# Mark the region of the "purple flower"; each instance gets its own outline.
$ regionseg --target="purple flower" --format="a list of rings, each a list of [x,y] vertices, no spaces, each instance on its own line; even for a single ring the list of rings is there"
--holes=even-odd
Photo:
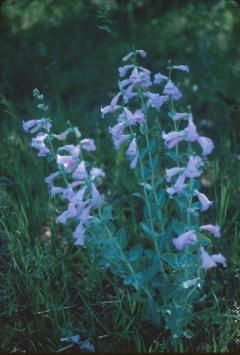
[[[54,138],[55,138],[61,141],[66,140],[66,139],[68,135],[71,131],[71,129],[68,129],[63,132],[59,134],[53,134]]]
[[[76,240],[74,244],[77,245],[83,246],[84,244],[85,234],[85,230],[82,223],[80,222],[76,228],[73,234],[73,238],[76,239]]]
[[[167,80],[168,80],[168,77],[165,76],[160,73],[156,73],[154,76],[154,84],[160,84],[162,81]]]
[[[167,182],[170,182],[171,178],[176,175],[184,169],[177,167],[173,167],[175,168],[166,169],[166,178]]]
[[[188,122],[188,126],[183,131],[185,134],[185,140],[186,140],[190,142],[194,142],[194,141],[198,140],[199,136],[197,132],[197,130],[195,125],[192,120],[189,120]]]
[[[200,203],[201,203],[201,211],[205,211],[211,206],[213,202],[209,200],[208,199],[204,194],[199,192],[200,191],[195,190],[195,191]]]
[[[183,190],[185,186],[185,178],[186,178],[184,174],[183,174],[179,176],[176,181],[174,185],[173,184],[173,189],[174,189],[176,193],[181,193]]]
[[[81,210],[79,218],[82,224],[86,224],[90,218],[89,212],[90,212],[91,205],[90,205],[86,207],[85,208],[85,204],[88,202],[86,201],[84,202],[86,203],[80,204],[80,210]]]
[[[182,71],[189,72],[189,67],[185,65],[179,65],[175,66],[172,66],[172,69],[176,69]]]
[[[196,156],[190,156],[189,161],[188,160],[187,166],[184,173],[186,177],[193,178],[198,177],[202,174],[201,173],[198,169],[205,164],[203,162],[201,158],[202,157]]]
[[[29,133],[32,129],[34,134],[37,131],[32,128],[37,128],[38,130],[38,120],[30,120],[28,121],[22,121],[22,127],[25,132],[28,133]]]
[[[35,120],[23,121],[22,124],[23,130],[27,133],[35,133],[40,129],[44,129],[48,131],[52,126],[52,125],[49,120],[50,119],[45,118],[41,118],[43,119]]]
[[[129,125],[131,126],[132,125],[140,124],[145,122],[144,115],[142,111],[140,110],[136,110],[134,114],[129,110],[126,108],[124,108],[125,117],[128,124]]]
[[[182,96],[181,92],[179,90],[173,83],[170,79],[165,86],[163,92],[164,95],[168,95],[170,96],[172,100],[176,101],[180,99]]]
[[[80,141],[80,142],[82,149],[89,151],[95,151],[96,149],[95,143],[93,139],[86,138],[88,139],[84,139]]]
[[[75,170],[72,175],[72,178],[78,180],[85,180],[87,177],[88,176],[85,164],[84,160],[83,162],[82,160]]]
[[[162,135],[162,137],[165,141],[165,145],[170,149],[174,147],[177,144],[184,139],[182,132],[173,131],[166,134],[163,130]]]
[[[55,172],[57,173],[53,173],[49,175],[49,176],[45,178],[45,182],[49,185],[52,186],[54,179],[61,175],[61,173],[59,172]]]
[[[201,264],[201,268],[205,269],[209,269],[213,267],[214,267],[218,266],[216,264],[212,258],[206,251],[204,248],[205,247],[200,247],[200,252]]]
[[[200,145],[202,149],[202,153],[204,156],[210,154],[214,148],[214,144],[212,140],[210,138],[202,136],[199,136],[197,140]]]
[[[226,262],[226,258],[220,253],[219,254],[215,254],[211,255],[212,260],[216,263],[220,263],[225,267],[227,266]]]
[[[58,194],[62,195],[63,195],[63,194],[65,190],[64,188],[60,187],[51,186],[51,192],[50,190],[51,197],[56,197],[54,196]]]
[[[123,93],[118,93],[112,100],[110,104],[111,105],[106,106],[102,108],[101,106],[101,109],[102,117],[104,117],[104,115],[108,113],[112,113],[119,109],[120,108],[122,107],[118,105],[117,104],[119,99],[122,94]]]
[[[189,231],[182,234],[177,238],[172,239],[172,243],[173,243],[177,250],[181,250],[185,248],[187,246],[195,244],[196,240],[197,242],[197,237],[194,231],[192,230]]]
[[[93,208],[98,208],[102,205],[104,201],[103,197],[99,192],[94,184],[92,183],[91,187],[91,191],[92,197],[91,204]]]
[[[156,108],[158,112],[159,111],[161,106],[167,101],[168,101],[168,96],[161,96],[161,95],[149,92],[145,95],[148,97],[147,105],[148,107],[150,106]]]
[[[121,122],[119,123],[118,123],[114,126],[113,127],[109,127],[109,131],[112,136],[113,139],[121,138],[119,137],[122,135],[125,128],[125,122]]]
[[[122,58],[122,61],[126,61],[132,57],[135,53],[140,55],[140,56],[144,58],[145,56],[146,58],[146,52],[143,50],[136,50],[134,53],[133,51],[128,54]]]
[[[120,146],[125,142],[129,140],[130,136],[129,134],[127,135],[121,135],[119,138],[115,139],[114,137],[114,145],[116,150],[120,149]]]
[[[68,220],[68,219],[73,218],[75,218],[77,215],[77,211],[75,205],[73,203],[69,203],[67,210],[65,210],[62,214],[57,217],[57,221],[62,224],[66,224]]]
[[[118,72],[119,70],[119,76],[121,77],[125,76],[128,70],[133,68],[135,66],[133,65],[126,65],[122,67],[119,67]]]
[[[200,230],[208,231],[209,232],[215,236],[217,238],[219,238],[221,236],[220,231],[220,227],[219,225],[215,225],[210,224],[206,225],[200,226]]]
[[[38,156],[42,157],[46,157],[49,153],[50,151],[46,146],[44,140],[49,136],[46,134],[41,132],[34,138],[32,138],[31,146],[39,151]]]
[[[76,146],[71,144],[70,145],[66,145],[59,148],[58,151],[60,152],[65,151],[69,153],[70,153],[71,157],[75,159],[79,158],[80,153],[80,149],[79,145]]]
[[[95,167],[93,167],[90,172],[91,177],[94,179],[98,178],[99,177],[105,177],[105,173],[102,169]]]
[[[182,113],[174,112],[171,116],[174,121],[184,120],[188,120],[191,115],[192,114],[186,113]]]
[[[126,154],[131,161],[130,166],[131,169],[133,169],[135,168],[137,164],[138,156],[137,145],[135,137],[130,144],[127,151],[126,150]]]
[[[63,155],[57,155],[57,162],[58,166],[63,168],[66,173],[71,173],[75,170],[77,166],[77,161],[70,155],[61,156]]]

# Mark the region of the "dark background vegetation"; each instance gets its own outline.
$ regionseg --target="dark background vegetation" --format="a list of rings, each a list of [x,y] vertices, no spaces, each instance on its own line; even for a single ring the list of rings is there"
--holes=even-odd
[[[134,186],[134,180],[120,152],[117,157],[106,129],[113,122],[109,119],[101,120],[100,107],[106,105],[117,91],[117,69],[121,64],[121,58],[134,47],[147,51],[145,66],[154,71],[164,73],[169,59],[175,64],[184,64],[190,66],[190,74],[177,76],[176,80],[184,94],[182,109],[190,104],[197,124],[201,133],[214,139],[216,146],[213,159],[215,181],[208,190],[213,198],[217,198],[217,219],[224,224],[225,235],[221,245],[231,263],[224,277],[229,279],[224,296],[229,298],[229,309],[239,295],[233,290],[240,278],[239,253],[240,229],[239,225],[240,161],[240,6],[239,1],[229,0],[188,0],[38,0],[7,0],[1,2],[0,26],[1,34],[0,40],[1,62],[0,84],[1,104],[0,139],[0,176],[2,217],[8,231],[3,243],[1,274],[4,281],[8,277],[7,285],[2,292],[3,311],[2,316],[7,325],[3,334],[3,343],[6,350],[11,348],[37,350],[56,348],[56,343],[48,341],[47,345],[40,342],[42,334],[36,331],[40,323],[34,320],[31,327],[26,326],[24,336],[13,332],[17,326],[12,319],[16,312],[23,312],[21,326],[28,324],[34,309],[46,304],[39,295],[29,293],[35,283],[25,279],[25,274],[17,276],[12,270],[13,254],[25,270],[27,275],[31,275],[34,262],[41,262],[38,255],[32,254],[34,238],[50,220],[51,205],[47,206],[48,194],[43,179],[49,172],[47,164],[30,149],[21,129],[21,121],[38,116],[32,100],[32,90],[37,87],[45,96],[50,107],[50,114],[58,132],[64,129],[66,120],[79,127],[83,134],[96,140],[98,148],[95,159],[107,169],[112,197],[119,209],[124,206],[119,223],[131,224],[134,233],[137,218],[132,212],[136,206],[129,199],[129,193]],[[59,276],[63,271],[54,266],[57,259],[50,251],[51,259],[47,264],[54,276],[47,281],[57,286]],[[22,245],[16,244],[16,235],[26,235],[26,230],[30,231],[31,239],[20,238]],[[66,286],[73,282],[71,274],[66,266]],[[66,315],[64,312],[54,320],[56,329]],[[24,308],[19,310],[20,304],[30,308],[30,318],[25,318]],[[28,257],[19,253],[19,247],[30,251]],[[21,282],[26,282],[25,287],[29,300],[24,302],[26,295],[21,287]],[[71,259],[66,261],[66,265],[78,264]],[[42,327],[46,326],[45,320],[41,317]],[[113,349],[102,344],[102,349]],[[45,281],[46,295],[49,290]],[[93,276],[89,270],[89,279]],[[75,322],[75,328],[81,327]],[[125,328],[124,322],[120,327]]]

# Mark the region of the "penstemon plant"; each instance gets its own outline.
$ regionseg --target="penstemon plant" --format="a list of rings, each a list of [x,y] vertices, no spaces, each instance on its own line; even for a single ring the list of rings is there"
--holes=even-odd
[[[134,50],[123,58],[124,65],[119,68],[119,91],[109,104],[101,109],[102,118],[111,113],[118,121],[109,130],[116,150],[125,149],[125,154],[130,163],[130,169],[135,171],[138,190],[133,194],[134,198],[139,198],[144,202],[143,218],[139,223],[139,236],[131,240],[127,235],[126,228],[116,229],[112,215],[112,207],[98,190],[105,175],[102,169],[96,167],[85,159],[85,151],[90,152],[96,149],[94,141],[88,138],[82,140],[79,130],[69,124],[69,128],[58,135],[51,132],[52,124],[49,118],[45,118],[23,122],[23,128],[27,133],[37,134],[32,140],[32,146],[39,151],[39,155],[56,162],[57,170],[45,179],[49,187],[51,196],[58,196],[68,206],[57,218],[59,223],[67,224],[72,228],[75,244],[87,248],[99,265],[119,277],[123,283],[143,305],[142,314],[144,320],[149,320],[158,327],[163,324],[170,332],[173,348],[182,350],[182,337],[191,338],[194,334],[195,306],[204,302],[203,292],[207,270],[220,265],[226,268],[226,258],[220,253],[210,255],[207,250],[213,248],[211,236],[220,238],[220,226],[216,224],[201,224],[201,212],[207,211],[213,203],[201,192],[199,179],[209,156],[215,146],[211,139],[198,134],[190,108],[185,112],[178,112],[176,105],[182,97],[182,93],[174,83],[172,78],[174,71],[189,72],[189,66],[168,64],[168,76],[158,73],[154,75],[147,69],[138,64],[138,58],[147,56],[144,50]],[[70,144],[54,148],[53,141],[62,142],[72,133],[77,140],[77,145]],[[48,109],[39,91],[35,88],[34,95],[39,101],[38,107],[46,113]],[[53,184],[58,181],[58,186]]]

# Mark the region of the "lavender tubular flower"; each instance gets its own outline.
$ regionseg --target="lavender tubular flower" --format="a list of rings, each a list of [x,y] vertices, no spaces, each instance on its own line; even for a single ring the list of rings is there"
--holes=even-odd
[[[189,67],[186,65],[176,65],[178,66],[173,66],[170,68],[174,69],[181,70],[179,71],[189,72]]]
[[[176,175],[180,173],[183,169],[178,167],[173,167],[175,168],[167,169],[166,170],[166,178],[167,182],[170,182],[171,178]]]
[[[209,269],[213,267],[216,267],[217,265],[211,257],[206,251],[204,248],[205,247],[200,247],[200,252],[201,264],[201,268],[205,269]]]
[[[149,92],[145,94],[148,98],[147,105],[156,108],[158,112],[159,111],[161,107],[164,103],[168,101],[168,96],[165,95],[161,96],[161,95]]]
[[[126,65],[122,67],[119,67],[118,72],[119,70],[119,76],[122,77],[126,75],[129,69],[131,69],[135,66],[133,65]]]
[[[206,225],[200,226],[200,230],[207,231],[214,235],[214,237],[219,238],[221,235],[220,231],[220,227],[219,225],[215,225],[210,224]]]
[[[38,156],[42,157],[46,157],[49,153],[50,151],[45,144],[44,140],[45,141],[47,139],[48,135],[44,133],[40,132],[42,133],[38,133],[38,135],[34,138],[32,138],[32,141],[31,146],[39,151]]]
[[[161,84],[163,81],[168,80],[168,77],[165,76],[160,73],[158,73],[154,75],[154,84]]]
[[[166,147],[170,149],[177,145],[180,142],[184,139],[182,132],[173,131],[166,134],[163,130],[162,134],[162,138],[164,139]]]
[[[195,192],[198,198],[200,203],[201,203],[201,211],[205,211],[209,209],[209,208],[212,204],[213,202],[208,199],[207,196],[202,193],[200,193],[200,192],[196,190]]]
[[[187,166],[184,173],[186,177],[191,178],[195,178],[200,176],[201,175],[201,171],[199,170],[204,164],[202,158],[198,156],[190,156],[189,161],[188,160]]]
[[[101,106],[101,110],[102,116],[103,117],[108,113],[112,113],[116,111],[120,108],[122,107],[118,105],[117,104],[119,99],[121,95],[121,93],[118,93],[112,100],[110,104],[111,105],[106,106],[102,108]]]
[[[84,160],[83,162],[82,160],[74,171],[72,175],[72,178],[78,180],[85,180],[88,176],[88,174],[86,168]]]
[[[210,138],[206,137],[200,136],[197,140],[200,145],[202,149],[202,154],[205,156],[210,154],[214,148],[214,146],[213,142]]]
[[[80,141],[80,146],[81,144],[82,149],[89,151],[95,151],[96,149],[95,143],[93,139],[92,139],[86,138],[88,139],[84,139]]]
[[[126,154],[131,161],[130,166],[131,169],[133,169],[135,168],[137,164],[138,156],[137,145],[135,137],[130,144],[127,151],[126,150]]]
[[[171,80],[168,80],[168,81],[164,88],[163,93],[165,95],[169,95],[173,101],[177,101],[181,99],[182,95],[182,94],[179,90],[173,83]]]
[[[182,234],[177,238],[172,239],[172,242],[177,250],[181,250],[185,248],[187,246],[195,244],[197,241],[197,236],[193,230],[191,230]]]

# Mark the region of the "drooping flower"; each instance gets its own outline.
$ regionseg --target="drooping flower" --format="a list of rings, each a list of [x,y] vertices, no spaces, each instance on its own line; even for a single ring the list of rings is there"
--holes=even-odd
[[[45,182],[50,186],[52,186],[54,180],[61,175],[60,172],[56,172],[49,175],[49,176],[45,178]]]
[[[99,177],[105,177],[105,173],[102,169],[95,167],[94,167],[90,170],[90,174],[93,179],[95,179]]]
[[[213,267],[216,267],[217,265],[212,258],[207,252],[204,248],[205,247],[200,247],[200,252],[201,264],[201,268],[205,269],[209,269]]]
[[[171,80],[168,80],[168,81],[164,88],[163,93],[164,95],[168,95],[170,96],[172,100],[176,101],[180,99],[182,97],[182,93],[179,90],[174,84]]]
[[[140,124],[144,122],[145,122],[144,113],[140,110],[136,110],[134,113],[134,114],[129,110],[126,108],[124,108],[124,114],[119,116],[119,118],[124,117],[126,123],[131,126],[132,125]]]
[[[103,117],[108,113],[112,113],[116,111],[120,108],[122,107],[118,105],[117,104],[119,99],[122,94],[121,92],[117,94],[111,101],[110,105],[108,105],[102,108],[101,106],[101,110],[102,116]]]
[[[87,178],[88,174],[86,168],[85,162],[83,161],[81,161],[78,165],[76,169],[74,171],[72,175],[72,178],[78,180],[83,180]]]
[[[73,203],[69,203],[68,207],[62,214],[57,217],[57,221],[62,224],[66,224],[69,218],[75,218],[77,215],[77,210],[74,204]]]
[[[186,176],[183,174],[179,176],[176,181],[172,188],[173,188],[176,193],[181,193],[183,190],[185,186],[185,182]]]
[[[85,230],[82,223],[80,222],[76,228],[73,234],[73,238],[76,240],[74,244],[77,245],[83,246],[84,244],[85,234]]]
[[[91,204],[93,208],[98,208],[102,205],[104,201],[103,197],[99,192],[96,187],[95,184],[92,183],[91,186],[91,193],[92,195]]]
[[[125,122],[120,122],[118,123],[112,127],[109,127],[109,131],[112,136],[113,140],[118,139],[120,138],[123,133],[123,132],[125,128]]]
[[[131,136],[129,134],[127,135],[121,135],[118,139],[114,139],[114,145],[116,150],[119,150],[121,145],[125,142],[128,141]]]
[[[173,243],[177,250],[181,250],[185,248],[186,246],[193,245],[197,242],[197,237],[196,233],[192,230],[189,231],[182,234],[177,238],[172,239],[172,243]]]
[[[71,131],[71,128],[69,128],[63,132],[59,134],[53,134],[53,137],[56,138],[56,139],[61,141],[66,140],[67,137]]]
[[[219,225],[215,225],[210,224],[206,225],[200,226],[200,230],[208,231],[209,232],[215,236],[217,238],[219,238],[221,236],[220,231],[220,227]]]
[[[212,260],[216,263],[220,263],[225,267],[227,266],[226,262],[226,258],[220,253],[219,254],[215,254],[211,255]]]
[[[63,170],[67,173],[72,173],[76,168],[78,164],[78,162],[70,155],[61,155],[57,154],[56,158],[57,162],[59,168],[63,168]]]
[[[189,67],[186,65],[179,65],[175,66],[172,66],[172,69],[176,69],[182,71],[189,72]]]
[[[162,81],[168,80],[168,77],[163,75],[160,73],[156,73],[154,76],[154,84],[161,84]]]
[[[168,96],[166,95],[162,95],[162,96],[158,94],[149,92],[145,94],[148,97],[147,106],[153,107],[157,109],[157,111],[159,111],[161,107],[164,103],[168,101]]]
[[[80,153],[80,149],[79,145],[76,146],[72,144],[68,145],[66,145],[59,148],[58,147],[58,152],[62,152],[63,151],[67,152],[71,155],[73,159],[75,159],[79,158]]]
[[[49,136],[41,131],[40,134],[39,132],[35,138],[32,138],[31,146],[39,151],[38,156],[42,157],[46,157],[49,153],[50,151],[45,144],[45,139]]]
[[[182,132],[173,131],[168,133],[165,133],[163,130],[162,135],[162,137],[165,141],[165,145],[170,149],[174,147],[177,144],[184,139]]]
[[[136,139],[134,138],[130,144],[126,152],[127,157],[131,160],[130,167],[132,169],[134,169],[136,167],[138,158],[138,153]]]
[[[211,154],[211,153],[214,148],[214,144],[213,142],[210,138],[202,136],[199,136],[197,140],[200,145],[202,149],[202,154],[205,156],[209,154]]]
[[[190,119],[188,118],[191,117],[191,114],[187,113],[183,113],[173,112],[175,113],[171,113],[171,116],[174,121],[186,120]]]
[[[197,132],[196,126],[195,125],[192,120],[189,120],[188,122],[188,126],[182,131],[185,133],[185,140],[190,141],[188,142],[193,142],[197,140],[198,140],[199,136]]]
[[[85,138],[87,139],[84,139],[80,141],[80,146],[81,144],[82,149],[89,151],[95,151],[96,149],[95,143],[93,139]]]
[[[198,192],[200,191],[195,190],[195,192],[198,198],[200,203],[201,203],[201,211],[205,211],[211,206],[213,202],[208,199],[207,196],[202,193]]]
[[[144,57],[142,58],[146,57],[147,54],[146,53],[144,50],[135,50],[137,51],[133,51],[129,53],[121,59],[123,60],[121,61],[126,61],[132,57],[133,55],[138,54],[142,57]]]
[[[39,129],[43,129],[47,131],[53,126],[48,118],[41,118],[43,119],[36,120],[22,121],[22,125],[23,129],[26,133],[32,133],[30,134],[36,133]]]
[[[119,67],[118,72],[119,70],[119,76],[121,77],[125,76],[129,69],[135,68],[134,67],[134,65],[126,65],[122,67]]]
[[[175,168],[166,169],[166,178],[167,182],[170,182],[171,178],[176,175],[183,170],[182,168],[178,167],[173,167]]]
[[[184,173],[186,177],[193,178],[198,177],[201,175],[201,171],[199,170],[204,164],[202,158],[198,156],[190,156],[189,160],[187,164],[187,166]]]

